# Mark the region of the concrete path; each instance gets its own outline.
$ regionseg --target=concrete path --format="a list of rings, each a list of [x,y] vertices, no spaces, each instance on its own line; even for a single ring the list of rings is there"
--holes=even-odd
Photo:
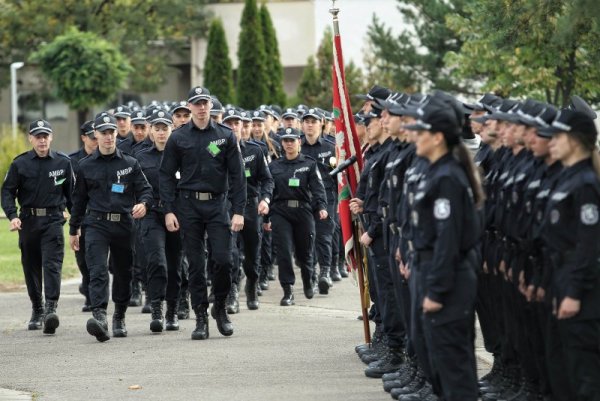
[[[362,342],[362,323],[356,319],[359,309],[358,289],[349,278],[344,280],[333,288],[328,296],[317,295],[310,301],[304,298],[301,288],[296,289],[296,306],[286,308],[278,306],[282,293],[278,282],[271,282],[271,289],[261,297],[261,309],[248,312],[241,296],[242,312],[231,317],[236,331],[232,337],[225,338],[218,333],[214,320],[210,319],[210,340],[193,342],[189,337],[194,327],[194,320],[181,321],[181,331],[152,334],[149,330],[150,315],[140,313],[141,308],[130,308],[127,315],[128,337],[99,343],[85,331],[85,323],[92,314],[80,312],[83,299],[77,289],[77,279],[64,284],[58,310],[61,323],[56,335],[47,337],[39,331],[26,331],[31,306],[24,291],[0,293],[0,387],[19,391],[15,392],[0,391],[0,401],[38,400],[43,401],[124,400],[282,401],[309,400],[347,401],[360,400],[376,401],[392,399],[382,389],[381,380],[365,378],[363,371],[365,367],[355,355],[354,346]],[[489,369],[489,363],[481,359],[480,372]],[[478,352],[485,358],[484,352],[479,348]],[[31,393],[23,399],[23,392]]]

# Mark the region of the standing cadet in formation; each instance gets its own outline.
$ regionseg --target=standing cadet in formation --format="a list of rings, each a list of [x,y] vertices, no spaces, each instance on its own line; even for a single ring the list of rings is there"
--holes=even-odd
[[[79,161],[96,151],[98,144],[94,134],[94,122],[90,120],[84,123],[80,128],[81,133],[80,138],[83,144],[83,146],[76,152],[69,154],[71,161],[74,174],[76,178],[78,173]],[[82,282],[79,288],[80,293],[85,296],[85,302],[82,308],[82,312],[91,312],[89,293],[89,271],[85,259],[85,227],[82,226],[80,238],[80,250],[76,251],[75,254],[77,264],[82,277]]]
[[[54,334],[59,325],[57,306],[60,295],[61,276],[64,253],[64,240],[63,227],[65,220],[63,213],[66,208],[71,210],[71,194],[73,182],[73,173],[70,161],[67,155],[49,149],[53,138],[52,128],[46,120],[36,120],[30,124],[28,137],[33,149],[16,157],[11,164],[2,185],[2,208],[10,222],[10,231],[18,231],[22,265],[28,293],[32,306],[32,313],[28,326],[29,331],[43,328],[43,334]],[[17,209],[17,200],[20,210]]]
[[[135,233],[133,220],[142,218],[146,213],[148,205],[152,200],[152,189],[146,179],[136,159],[118,150],[116,146],[117,128],[115,117],[101,113],[94,122],[95,135],[98,141],[98,149],[91,155],[80,161],[78,175],[73,195],[73,205],[69,231],[71,248],[77,252],[80,248],[81,225],[85,225],[86,234],[85,253],[90,276],[89,294],[94,316],[87,321],[87,332],[103,343],[109,339],[107,316],[109,275],[107,261],[110,252],[113,270],[112,298],[115,304],[112,328],[114,337],[127,337],[125,315],[131,296],[131,282]]]
[[[148,213],[141,222],[141,235],[143,239],[143,251],[147,260],[147,287],[146,294],[150,301],[152,316],[150,326],[151,332],[162,332],[164,327],[168,331],[174,331],[179,329],[177,310],[180,289],[182,257],[182,241],[180,232],[171,232],[166,229],[163,207],[159,194],[159,168],[166,143],[171,134],[173,124],[172,117],[168,112],[159,111],[154,113],[150,122],[152,136],[154,141],[153,146],[137,153],[136,156],[144,173],[153,189],[153,200],[148,205]],[[166,299],[166,313],[163,320],[163,303]]]
[[[293,289],[295,282],[295,275],[293,269],[295,256],[301,272],[304,293],[307,299],[312,299],[314,295],[312,275],[314,266],[312,262],[315,233],[315,223],[313,214],[322,220],[328,219],[327,201],[320,173],[316,161],[308,156],[300,153],[300,132],[292,128],[287,128],[281,137],[284,156],[272,162],[269,166],[274,182],[272,206],[265,227],[266,232],[273,230],[273,241],[277,251],[278,277],[284,293],[280,302],[280,306],[289,306],[295,304]]]
[[[209,338],[208,321],[208,295],[204,263],[205,233],[212,248],[211,257],[214,262],[213,285],[215,300],[211,313],[216,320],[219,332],[225,336],[233,335],[233,326],[226,312],[225,303],[231,284],[232,261],[231,257],[232,233],[240,231],[244,225],[244,211],[246,200],[246,185],[241,154],[235,135],[228,127],[212,121],[209,114],[212,104],[209,90],[201,87],[193,87],[188,96],[188,106],[192,113],[191,121],[177,129],[168,140],[164,152],[159,175],[160,198],[164,203],[166,228],[170,231],[182,229],[184,250],[189,262],[189,288],[193,308],[196,315],[196,328],[192,333],[192,339],[205,339]],[[226,193],[230,189],[233,215],[230,220],[227,208]],[[175,175],[179,170],[181,178],[177,180]]]

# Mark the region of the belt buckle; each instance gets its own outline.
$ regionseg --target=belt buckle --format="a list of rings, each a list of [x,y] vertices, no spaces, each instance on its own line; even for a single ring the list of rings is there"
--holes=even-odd
[[[35,211],[35,215],[38,216],[43,217],[47,215],[47,210],[44,208],[36,208]]]
[[[196,192],[195,193],[195,197],[197,200],[204,201],[212,199],[212,197],[210,193]]]
[[[120,214],[108,213],[108,215],[107,216],[109,221],[114,222],[120,222],[121,218],[121,216]]]
[[[299,206],[299,201],[297,200],[288,200],[288,205],[289,207],[298,208]]]

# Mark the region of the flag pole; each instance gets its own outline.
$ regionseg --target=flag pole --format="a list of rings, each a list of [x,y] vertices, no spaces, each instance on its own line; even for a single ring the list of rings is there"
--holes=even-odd
[[[361,308],[365,343],[370,344],[371,342],[371,337],[368,313],[369,303],[365,295],[365,269],[363,263],[363,251],[360,244],[356,244],[353,248],[355,262],[357,266],[359,289],[361,304]],[[329,10],[333,17],[334,42],[336,37],[340,36],[338,15],[340,11],[340,9],[336,7],[336,0],[332,0],[332,6]],[[353,238],[357,241],[360,237],[359,228],[357,222],[353,220],[352,225]],[[355,195],[349,185],[352,198]],[[343,65],[338,67],[343,71]],[[348,125],[345,129],[351,129]],[[343,86],[345,87],[345,82],[343,82]],[[342,174],[346,175],[347,171]],[[343,75],[339,78],[343,79]]]

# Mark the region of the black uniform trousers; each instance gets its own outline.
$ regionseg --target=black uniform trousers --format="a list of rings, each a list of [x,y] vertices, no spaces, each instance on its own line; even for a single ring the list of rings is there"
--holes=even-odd
[[[187,194],[180,193],[177,202],[177,216],[183,235],[183,248],[188,259],[189,269],[189,289],[192,307],[195,308],[200,305],[208,305],[206,258],[206,237],[211,249],[210,256],[213,266],[212,288],[216,301],[224,301],[231,288],[232,260],[232,233],[230,229],[230,220],[227,208],[228,203],[223,195],[204,201],[198,200]]]
[[[260,271],[265,277],[268,269],[273,265],[274,253],[272,235],[271,231],[264,231],[263,229],[261,241],[260,256]]]
[[[77,251],[75,251],[75,256],[77,265],[82,277],[81,290],[86,300],[86,304],[89,304],[89,272],[85,258],[85,228],[81,226],[81,232],[79,240],[80,249]]]
[[[181,282],[182,244],[181,233],[177,232],[170,232],[166,229],[164,213],[152,210],[145,217],[142,221],[142,235],[144,239],[144,254],[148,261],[147,268],[147,293],[151,302],[167,300],[168,304],[178,302]]]
[[[134,223],[136,227],[136,234],[134,250],[133,263],[133,269],[132,278],[134,282],[138,282],[142,283],[143,288],[147,290],[147,266],[148,262],[146,253],[142,251],[145,249],[144,244],[144,239],[141,220],[136,220]]]
[[[244,216],[244,226],[242,230],[236,234],[238,246],[236,246],[234,252],[243,252],[243,267],[245,275],[250,279],[256,282],[258,279],[260,264],[260,250],[262,227],[262,218],[258,214],[258,198],[251,198],[247,200]],[[233,263],[232,282],[239,285],[239,275],[240,263]]]
[[[411,275],[412,323],[411,327],[412,333],[411,339],[421,366],[426,376],[431,383],[435,394],[445,401],[476,401],[478,397],[476,364],[474,344],[475,338],[475,327],[474,306],[476,294],[476,288],[463,288],[455,290],[447,296],[442,310],[431,314],[424,314],[422,306],[425,295],[426,264],[431,262],[419,260],[416,255],[411,264]],[[455,273],[455,283],[471,284],[476,285],[476,274],[474,270],[465,269]],[[458,317],[448,317],[447,312],[458,309],[468,310],[469,304],[473,304],[471,312]]]
[[[22,213],[20,217],[23,226],[19,232],[19,246],[21,250],[21,259],[27,291],[33,306],[38,307],[42,306],[42,290],[44,290],[45,299],[51,301],[58,301],[60,294],[61,274],[64,255],[64,238],[63,227],[65,220],[61,212],[56,212],[56,214],[42,217],[34,216]]]
[[[394,283],[392,277],[387,249],[383,236],[379,235],[374,238],[368,250],[368,256],[369,268],[372,272],[376,287],[376,300],[377,308],[381,316],[381,321],[383,325],[383,333],[387,337],[390,348],[402,348],[405,344],[405,328],[402,319],[402,314],[397,302],[396,297]]]
[[[318,261],[320,268],[330,268],[332,265],[332,244],[335,226],[333,218],[335,211],[335,204],[332,202],[327,204],[327,210],[328,216],[326,219],[322,220],[315,216],[315,250],[316,258],[313,259],[313,269],[316,265],[317,260]],[[328,197],[333,196],[328,193]]]
[[[108,292],[109,279],[108,264],[109,253],[111,261],[113,277],[112,290],[112,299],[115,304],[122,305],[127,305],[130,300],[132,291],[131,286],[133,251],[135,239],[135,228],[132,217],[121,213],[121,221],[117,222],[104,220],[99,217],[86,216],[86,229],[85,256],[90,276],[89,290],[91,307],[107,309],[109,297]]]
[[[405,347],[409,356],[414,356],[414,350],[410,344],[410,340],[407,335],[410,331],[410,296],[408,284],[400,272],[399,263],[396,259],[396,250],[398,247],[400,242],[399,237],[390,230],[388,235],[388,255],[390,272],[394,287],[396,298],[396,306],[401,318],[401,330],[400,334],[405,340]]]
[[[277,248],[277,257],[279,276],[279,280],[282,286],[295,284],[294,263],[294,253],[301,272],[302,281],[306,285],[310,284],[313,271],[312,256],[313,258],[313,245],[315,233],[315,225],[312,213],[308,207],[301,207],[295,208],[276,203],[273,207],[273,211],[270,218],[272,225],[273,243]]]

